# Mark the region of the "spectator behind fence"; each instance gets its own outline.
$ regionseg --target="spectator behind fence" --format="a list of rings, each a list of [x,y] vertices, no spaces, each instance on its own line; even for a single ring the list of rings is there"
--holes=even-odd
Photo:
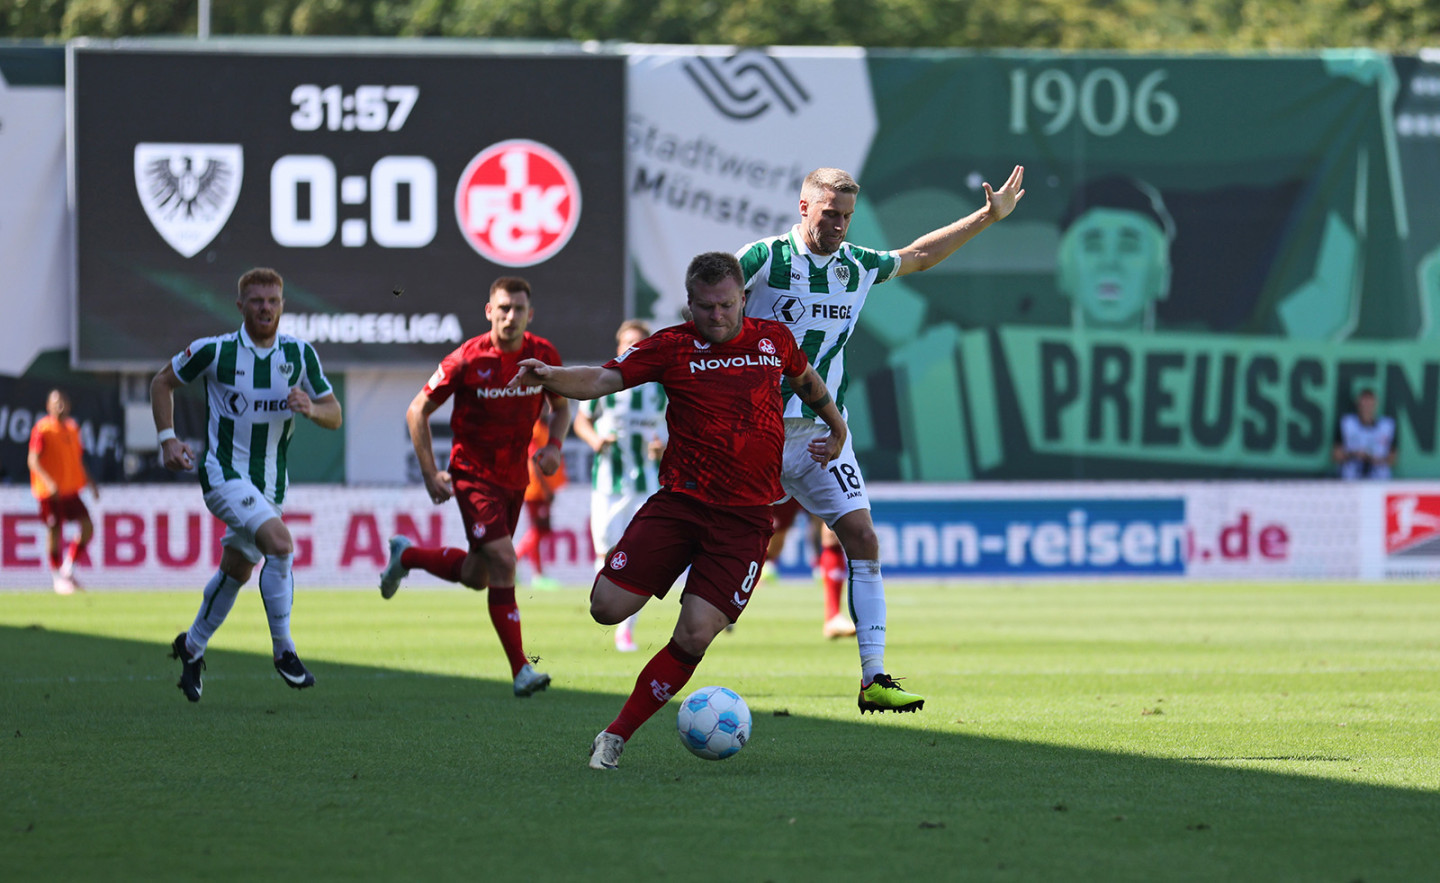
[[[1377,415],[1377,400],[1374,391],[1366,389],[1357,394],[1354,412],[1342,415],[1337,422],[1332,458],[1337,465],[1341,479],[1390,479],[1397,454],[1396,426],[1393,417]]]

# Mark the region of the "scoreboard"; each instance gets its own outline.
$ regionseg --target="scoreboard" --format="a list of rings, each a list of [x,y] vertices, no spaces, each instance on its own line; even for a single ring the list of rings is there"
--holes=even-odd
[[[286,331],[313,341],[329,368],[432,365],[462,341],[487,329],[483,306],[492,280],[521,274],[534,288],[534,332],[551,339],[568,362],[599,361],[614,353],[608,334],[625,316],[623,153],[624,60],[580,53],[480,54],[425,52],[394,43],[366,45],[364,53],[337,50],[354,43],[272,53],[252,44],[229,51],[79,42],[69,47],[71,168],[76,240],[75,363],[87,369],[152,369],[192,339],[238,328],[235,282],[251,266],[272,266],[286,279]]]

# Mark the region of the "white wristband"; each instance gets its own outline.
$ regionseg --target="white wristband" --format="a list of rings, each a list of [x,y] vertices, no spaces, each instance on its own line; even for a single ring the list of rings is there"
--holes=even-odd
[[[157,435],[157,443],[162,444],[166,441],[174,439],[177,437],[173,428],[169,428],[158,431]]]

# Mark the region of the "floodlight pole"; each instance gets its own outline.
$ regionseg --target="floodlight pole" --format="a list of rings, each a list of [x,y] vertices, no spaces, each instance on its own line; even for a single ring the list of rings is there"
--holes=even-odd
[[[202,40],[210,38],[210,12],[211,11],[210,0],[199,0],[198,17],[198,38]]]

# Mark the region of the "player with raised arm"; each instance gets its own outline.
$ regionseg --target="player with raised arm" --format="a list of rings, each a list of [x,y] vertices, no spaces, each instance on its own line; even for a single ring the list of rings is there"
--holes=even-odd
[[[597,576],[591,596],[591,617],[603,624],[617,624],[641,609],[651,597],[664,597],[686,567],[690,567],[672,640],[644,666],[618,716],[592,741],[590,767],[614,770],[627,739],[688,682],[714,637],[743,613],[757,584],[771,531],[770,503],[779,495],[783,432],[778,384],[787,377],[795,394],[824,421],[830,433],[812,438],[807,452],[819,465],[831,461],[844,446],[848,430],[823,384],[783,324],[743,316],[744,295],[739,263],[728,253],[712,252],[695,257],[686,274],[686,291],[693,320],[658,332],[602,366],[561,368],[536,360],[523,360],[512,386],[536,385],[570,398],[593,399],[650,382],[659,382],[667,392],[669,441],[660,465],[660,487],[640,509]]]
[[[599,568],[645,500],[659,487],[659,466],[669,433],[664,419],[667,403],[665,391],[659,384],[651,383],[581,402],[574,423],[575,434],[594,450],[590,520],[591,534]],[[617,355],[621,355],[650,335],[650,326],[642,320],[628,319],[621,324],[616,335]],[[619,624],[614,635],[617,650],[628,653],[637,649],[633,630],[639,615],[638,611]]]
[[[551,676],[537,671],[525,654],[515,593],[517,557],[513,540],[529,479],[529,442],[546,398],[551,405],[549,442],[532,456],[543,474],[553,475],[561,463],[560,446],[570,424],[570,403],[562,396],[545,392],[540,385],[506,386],[522,359],[537,359],[558,364],[560,355],[549,341],[527,331],[533,316],[530,284],[522,277],[500,277],[492,283],[484,312],[491,330],[468,340],[444,359],[407,409],[406,420],[427,493],[437,506],[455,497],[464,525],[469,549],[417,547],[408,536],[390,538],[389,560],[380,580],[381,597],[391,599],[410,570],[418,567],[442,579],[487,592],[489,614],[512,672],[514,696],[526,697],[549,686]],[[451,424],[453,441],[447,469],[437,468],[429,417],[447,400],[452,399]]]
[[[843,410],[845,388],[844,351],[872,286],[940,263],[991,224],[1008,216],[1022,196],[1023,168],[1017,166],[999,191],[984,183],[985,207],[947,226],[926,234],[898,251],[878,251],[845,242],[860,186],[849,173],[833,168],[815,169],[803,181],[799,203],[800,220],[788,233],[756,241],[737,251],[747,288],[746,316],[785,322]],[[833,463],[820,464],[805,455],[810,441],[826,432],[811,407],[789,387],[783,387],[786,442],[783,489],[834,530],[849,562],[850,611],[855,623],[862,670],[858,703],[861,712],[914,711],[923,708],[924,698],[901,688],[885,670],[886,606],[877,539],[871,518],[868,495],[852,446],[848,443]]]
[[[312,687],[316,680],[299,659],[289,629],[294,593],[293,540],[280,515],[288,484],[286,458],[297,413],[326,429],[338,429],[342,422],[342,408],[310,343],[278,332],[283,306],[283,278],[272,269],[256,268],[239,277],[237,304],[244,322],[237,332],[195,340],[151,380],[151,405],[165,467],[175,472],[195,468],[194,451],[175,435],[173,391],[186,384],[202,379],[207,397],[207,445],[198,473],[206,507],[227,526],[219,569],[205,586],[202,603],[192,626],[173,640],[170,655],[183,663],[179,687],[191,703],[201,699],[204,655],[208,642],[227,616],[240,589],[263,557],[259,587],[270,629],[275,667],[290,688]]]

